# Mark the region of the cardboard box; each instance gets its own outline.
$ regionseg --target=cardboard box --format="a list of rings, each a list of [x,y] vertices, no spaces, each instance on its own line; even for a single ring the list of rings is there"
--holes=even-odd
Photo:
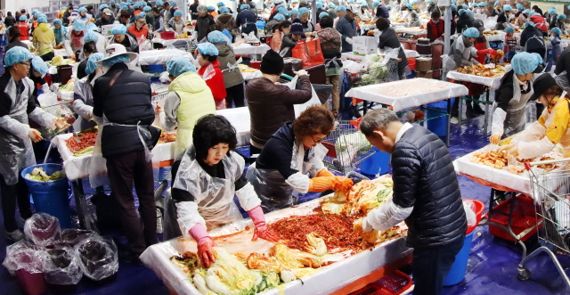
[[[378,46],[378,40],[376,37],[366,36],[355,36],[357,37],[353,37],[353,52],[354,54],[363,55],[373,54],[377,52]]]
[[[416,77],[417,76],[419,78],[433,78],[433,71],[431,70],[427,71],[417,71]]]
[[[421,72],[419,71],[424,72],[431,71],[432,69],[432,58],[430,57],[420,57],[416,59],[416,71]]]

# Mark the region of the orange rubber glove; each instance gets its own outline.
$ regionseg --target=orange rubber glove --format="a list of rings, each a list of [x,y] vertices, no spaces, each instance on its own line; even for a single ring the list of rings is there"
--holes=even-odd
[[[335,176],[334,174],[327,169],[325,168],[321,169],[316,175],[316,177]]]
[[[308,192],[323,192],[332,189],[335,178],[334,176],[323,176],[319,177],[315,177],[311,179],[310,178],[309,188]]]
[[[334,179],[332,189],[335,191],[339,191],[346,192],[350,191],[353,185],[353,181],[349,178],[341,176],[336,176]]]

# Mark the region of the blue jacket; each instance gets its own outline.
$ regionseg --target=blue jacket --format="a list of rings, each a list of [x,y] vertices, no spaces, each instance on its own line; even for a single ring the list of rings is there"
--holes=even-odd
[[[346,16],[341,18],[337,21],[336,27],[337,31],[342,35],[341,40],[342,38],[342,52],[352,52],[352,45],[347,42],[346,43],[346,38],[352,38],[357,35],[356,30],[356,26],[354,22],[354,20],[349,20]]]

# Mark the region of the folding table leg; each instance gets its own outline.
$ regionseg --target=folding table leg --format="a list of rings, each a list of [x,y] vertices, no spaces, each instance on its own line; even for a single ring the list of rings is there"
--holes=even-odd
[[[486,94],[485,97],[485,109],[484,126],[485,136],[487,135],[488,129],[488,118],[489,114],[490,92],[490,88],[487,88]]]
[[[96,222],[94,216],[88,212],[86,199],[81,180],[75,180],[71,182],[72,190],[74,197],[76,205],[76,209],[81,228],[97,231]]]

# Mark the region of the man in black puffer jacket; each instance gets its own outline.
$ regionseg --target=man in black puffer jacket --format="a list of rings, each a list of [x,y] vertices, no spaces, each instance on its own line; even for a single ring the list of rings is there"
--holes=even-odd
[[[156,210],[154,198],[153,175],[152,165],[147,156],[147,148],[151,148],[159,137],[154,128],[150,126],[154,120],[155,114],[151,102],[151,90],[149,78],[128,68],[127,63],[136,58],[136,53],[128,53],[123,45],[113,44],[107,48],[107,57],[101,61],[107,72],[96,80],[93,90],[94,107],[93,114],[96,120],[103,120],[101,144],[102,153],[106,160],[108,174],[113,194],[117,199],[120,207],[122,228],[128,240],[132,258],[136,259],[147,247],[157,242],[156,233]],[[133,182],[139,199],[139,211],[143,222],[139,219],[132,192]]]
[[[425,294],[436,295],[441,293],[443,280],[463,244],[467,224],[456,175],[447,147],[436,135],[422,127],[408,123],[402,124],[394,112],[386,109],[379,109],[366,113],[360,125],[360,129],[371,143],[381,150],[391,153],[391,161],[394,185],[393,199],[372,211],[363,219],[362,226],[363,231],[377,230],[384,231],[404,220],[408,227],[407,245],[414,248],[413,273],[415,285],[414,294]]]

